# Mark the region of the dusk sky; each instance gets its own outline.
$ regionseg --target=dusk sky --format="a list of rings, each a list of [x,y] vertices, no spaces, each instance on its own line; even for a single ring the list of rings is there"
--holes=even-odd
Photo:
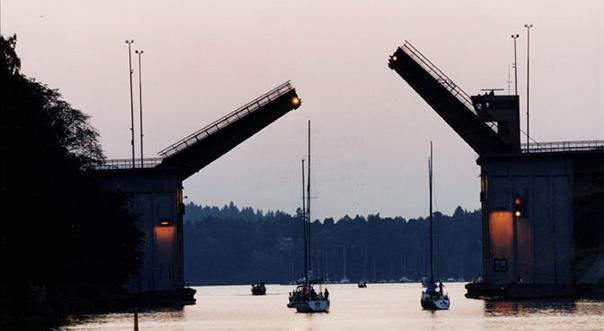
[[[509,35],[518,33],[518,82],[521,99],[521,127],[525,130],[526,62],[526,23],[535,24],[531,32],[531,135],[538,141],[585,140],[604,139],[603,85],[604,35],[601,1],[435,1],[425,0],[323,1],[231,0],[199,1],[71,0],[1,0],[2,35],[18,34],[17,48],[25,74],[60,91],[73,106],[90,115],[92,125],[99,131],[104,151],[109,158],[127,158],[130,154],[130,106],[126,39],[135,39],[134,49],[143,49],[143,96],[146,157],[156,157],[158,151],[283,82],[290,79],[302,100],[302,105],[184,182],[187,201],[218,206],[231,202],[244,206],[293,212],[301,204],[300,159],[305,157],[307,120],[313,120],[313,218],[375,213],[385,216],[425,217],[428,203],[427,158],[431,139],[434,143],[434,160],[436,209],[450,214],[458,204],[467,209],[479,208],[479,172],[474,151],[387,65],[387,58],[405,39],[410,41],[470,95],[489,88],[508,88],[508,71],[513,59],[513,43]],[[135,72],[135,108],[138,114],[138,83]]]

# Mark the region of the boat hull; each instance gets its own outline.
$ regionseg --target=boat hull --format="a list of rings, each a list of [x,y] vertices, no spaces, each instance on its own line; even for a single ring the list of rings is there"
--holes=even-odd
[[[264,284],[265,283],[255,283],[257,284],[252,284],[252,286],[251,291],[252,295],[265,295],[266,293],[266,288]]]
[[[326,312],[329,312],[330,304],[330,300],[310,300],[302,302],[295,304],[296,311],[302,313]]]
[[[449,309],[450,305],[450,301],[447,296],[440,296],[439,294],[435,294],[431,295],[426,293],[427,292],[422,292],[422,296],[420,302],[423,309],[430,310],[445,310]]]

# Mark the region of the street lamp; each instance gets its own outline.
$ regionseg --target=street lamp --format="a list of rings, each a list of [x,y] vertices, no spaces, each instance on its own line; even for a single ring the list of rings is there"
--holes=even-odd
[[[511,35],[511,37],[514,41],[514,65],[513,63],[515,78],[515,94],[517,97],[518,93],[517,88],[518,88],[517,81],[517,44],[516,39],[520,37],[519,36],[518,34],[513,35],[515,34]]]
[[[140,134],[140,156],[141,168],[143,168],[143,119],[142,96],[142,78],[141,59],[141,55],[145,52],[141,50],[135,50],[135,52],[138,56],[139,78],[139,102]]]
[[[527,30],[527,91],[526,102],[527,128],[527,152],[531,151],[530,150],[530,141],[529,108],[529,84],[530,82],[529,78],[530,70],[529,72],[530,65],[529,67],[530,61],[530,30],[533,26],[533,24],[525,24],[524,26]]]
[[[134,134],[134,122],[133,97],[132,76],[133,72],[132,67],[131,50],[131,46],[134,42],[134,40],[127,40],[124,42],[128,45],[129,59],[129,73],[130,95],[130,99],[131,121],[131,136],[132,158],[132,167],[135,168],[135,157]]]

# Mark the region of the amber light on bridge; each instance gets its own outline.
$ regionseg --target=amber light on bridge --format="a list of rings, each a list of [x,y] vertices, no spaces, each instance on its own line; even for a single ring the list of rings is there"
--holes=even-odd
[[[291,100],[292,104],[296,106],[300,104],[301,102],[300,98],[296,96],[294,96]]]
[[[167,245],[171,245],[173,242],[175,238],[176,229],[175,226],[166,225],[163,225],[159,226],[155,226],[154,229],[154,234],[156,242],[156,245],[161,246]]]
[[[489,235],[492,252],[495,257],[502,258],[511,258],[512,254],[513,232],[513,219],[512,212],[503,210],[501,211],[494,211],[489,214]]]

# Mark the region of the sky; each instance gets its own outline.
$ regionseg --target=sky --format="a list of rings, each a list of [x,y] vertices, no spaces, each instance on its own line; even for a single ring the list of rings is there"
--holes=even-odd
[[[157,157],[157,152],[279,84],[290,79],[302,100],[303,104],[185,181],[186,202],[221,206],[230,202],[259,209],[293,212],[301,205],[300,160],[305,157],[307,119],[312,121],[312,176],[313,218],[376,214],[409,217],[426,216],[428,203],[427,160],[430,140],[434,142],[435,209],[450,214],[459,205],[467,209],[479,208],[479,169],[474,151],[387,65],[387,57],[407,39],[469,94],[475,94],[485,88],[506,88],[514,51],[511,35],[518,33],[518,82],[523,114],[526,92],[526,23],[533,24],[530,43],[530,133],[536,141],[586,140],[604,139],[603,85],[604,5],[599,1],[385,0],[359,1],[248,0],[168,1],[101,0],[0,0],[2,34],[18,36],[17,49],[25,74],[60,91],[67,102],[91,116],[91,124],[99,131],[104,151],[109,158],[128,158],[130,154],[130,103],[126,38],[135,40],[132,48],[143,50],[144,157]],[[138,97],[137,70],[134,77],[136,101]],[[524,114],[520,126],[527,127]],[[134,124],[138,135],[138,116]]]

